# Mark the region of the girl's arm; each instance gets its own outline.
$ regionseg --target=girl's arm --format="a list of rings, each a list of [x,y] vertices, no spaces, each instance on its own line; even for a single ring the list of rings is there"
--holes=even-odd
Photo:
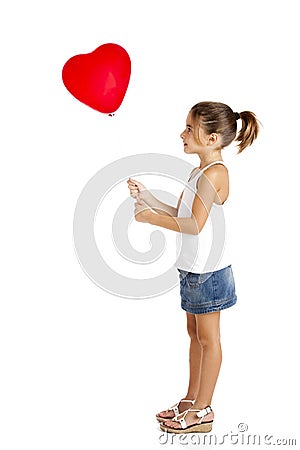
[[[157,199],[151,194],[152,198],[153,196],[152,205],[148,203],[147,203],[154,211],[161,215],[169,216],[173,217],[177,217],[178,211],[179,206],[183,195],[183,191],[179,198],[177,203],[177,207],[175,208],[171,206],[161,202]]]
[[[179,204],[181,200],[183,193],[180,197],[176,208],[162,202],[157,199],[143,184],[138,181],[129,178],[128,183],[128,187],[130,190],[130,194],[140,200],[144,202],[159,215],[177,216]]]
[[[153,225],[162,226],[160,227],[166,228],[173,231],[189,234],[200,234],[197,227],[197,223],[194,218],[188,218],[182,217],[184,218],[173,217],[165,215],[161,215],[150,212],[149,218],[148,222]]]
[[[178,199],[178,203],[177,208],[171,206],[164,203],[160,201],[149,192],[151,191],[147,191],[145,203],[153,209],[158,215],[167,216],[177,216],[179,201]]]
[[[156,214],[150,211],[148,216],[149,224],[160,226],[177,232],[196,235],[200,233],[204,226],[208,217],[212,204],[217,199],[219,203],[218,195],[221,185],[221,177],[220,172],[217,168],[212,168],[207,170],[205,175],[200,177],[192,208],[192,212],[191,217],[172,217],[164,215],[164,216]]]

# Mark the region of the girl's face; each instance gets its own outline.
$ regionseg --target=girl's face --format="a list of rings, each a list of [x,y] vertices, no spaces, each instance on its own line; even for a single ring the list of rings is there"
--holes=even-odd
[[[181,139],[182,138],[184,146],[184,151],[190,154],[197,153],[202,153],[206,147],[205,143],[208,137],[201,128],[200,126],[196,126],[198,129],[195,130],[195,124],[193,122],[192,117],[190,112],[187,117],[185,130],[180,134]],[[195,131],[198,136],[198,141],[194,138]]]

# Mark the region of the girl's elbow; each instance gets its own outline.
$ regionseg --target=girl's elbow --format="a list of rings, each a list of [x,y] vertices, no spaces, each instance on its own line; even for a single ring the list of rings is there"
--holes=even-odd
[[[194,235],[199,235],[200,234],[202,230],[200,229],[201,230],[197,229],[198,230],[192,233]]]

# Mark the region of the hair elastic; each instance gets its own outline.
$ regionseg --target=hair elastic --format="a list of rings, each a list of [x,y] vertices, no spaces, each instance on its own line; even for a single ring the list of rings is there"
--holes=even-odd
[[[240,118],[240,114],[238,112],[234,112],[235,120],[241,119]]]

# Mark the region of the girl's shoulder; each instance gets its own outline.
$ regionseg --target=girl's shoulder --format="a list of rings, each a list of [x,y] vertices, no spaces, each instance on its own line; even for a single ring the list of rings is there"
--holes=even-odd
[[[210,167],[204,171],[202,175],[205,175],[205,179],[206,177],[217,189],[218,190],[226,185],[228,185],[229,179],[229,174],[228,170],[226,166],[222,164],[215,164]],[[197,189],[198,187],[199,180],[203,177],[199,177],[197,181]]]
[[[226,164],[218,163],[217,164],[213,164],[212,166],[207,168],[205,171],[205,173],[210,171],[211,172],[216,171],[214,172],[224,171],[228,172],[228,170],[226,166],[224,165]]]
[[[225,165],[221,164],[214,164],[203,172],[208,178],[213,178],[211,179],[223,177],[228,177],[229,173],[227,168]]]

